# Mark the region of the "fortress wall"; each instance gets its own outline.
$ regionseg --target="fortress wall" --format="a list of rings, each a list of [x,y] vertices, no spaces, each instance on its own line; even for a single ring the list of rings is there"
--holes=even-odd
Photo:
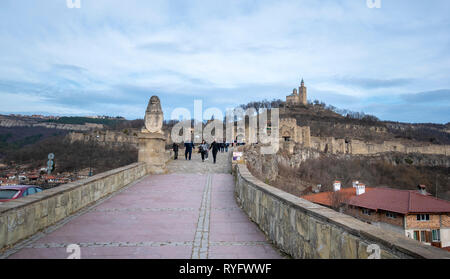
[[[0,203],[0,251],[13,245],[58,222],[82,209],[136,181],[146,175],[147,171],[145,163],[135,163],[130,165],[99,174],[86,179],[70,183],[10,202]]]
[[[423,244],[403,236],[397,236],[387,232],[382,229],[358,220],[351,216],[336,212],[330,209],[310,202],[270,186],[253,177],[244,164],[236,164],[233,168],[235,179],[235,194],[238,203],[246,213],[273,242],[277,247],[294,258],[319,259],[336,259],[340,258],[355,259],[367,259],[375,252],[367,249],[373,244],[377,245],[380,249],[380,257],[385,259],[392,258],[450,258],[450,253],[445,250]]]
[[[450,156],[450,145],[435,145],[411,146],[406,146],[400,142],[394,141],[386,141],[383,143],[374,143],[357,140],[352,140],[347,144],[344,139],[337,139],[330,137],[311,137],[311,147],[320,151],[334,154],[341,153],[356,155],[370,155],[388,152],[414,153],[437,155],[443,155]]]
[[[94,140],[100,143],[105,144],[117,145],[118,144],[130,144],[136,147],[138,146],[138,140],[137,136],[133,136],[133,131],[130,131],[130,135],[127,135],[122,132],[120,132],[105,130],[107,131],[97,132],[89,134],[78,132],[72,132],[68,134],[68,137],[71,142],[78,141],[82,141],[87,142],[91,140]]]
[[[412,147],[406,147],[407,153],[413,153],[432,154],[440,154],[448,156],[450,156],[450,146],[448,145],[428,145],[430,146]]]

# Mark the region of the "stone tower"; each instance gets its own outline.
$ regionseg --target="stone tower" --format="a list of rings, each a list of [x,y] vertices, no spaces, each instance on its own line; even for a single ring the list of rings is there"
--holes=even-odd
[[[307,89],[304,85],[304,81],[302,77],[301,83],[301,87],[300,85],[298,92],[299,96],[299,102],[302,104],[306,105],[307,103]]]

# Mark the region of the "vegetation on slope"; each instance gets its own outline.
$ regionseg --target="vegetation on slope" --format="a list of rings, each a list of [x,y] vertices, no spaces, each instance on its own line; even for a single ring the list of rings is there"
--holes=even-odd
[[[137,161],[137,150],[130,146],[121,146],[113,148],[101,145],[95,142],[83,143],[85,142],[75,142],[71,143],[61,136],[46,139],[35,144],[24,147],[18,150],[12,150],[6,154],[5,161],[11,164],[29,164],[30,168],[37,168],[46,166],[48,153],[55,153],[55,158],[56,172],[71,172],[91,167],[95,168],[96,173],[102,172],[130,164]]]
[[[299,168],[294,168],[279,166],[279,176],[285,178],[292,178],[292,181],[300,181],[313,185],[321,184],[324,191],[332,191],[332,182],[337,179],[341,181],[344,187],[350,187],[353,180],[358,180],[370,187],[385,187],[408,190],[416,190],[417,184],[423,184],[427,186],[427,189],[431,194],[436,195],[436,190],[439,198],[450,200],[450,189],[447,188],[450,183],[450,168],[446,167],[430,167],[409,165],[408,163],[395,165],[389,162],[382,160],[369,160],[364,157],[357,157],[341,158],[337,156],[323,156],[317,159],[308,159],[301,164]],[[288,191],[293,192],[296,187],[283,185]],[[303,193],[308,193],[312,189],[308,189]],[[275,180],[274,184],[279,184]]]

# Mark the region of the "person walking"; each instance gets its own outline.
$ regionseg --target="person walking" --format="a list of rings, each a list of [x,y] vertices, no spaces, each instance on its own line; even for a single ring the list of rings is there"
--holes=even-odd
[[[225,152],[228,152],[229,143],[227,141],[225,144]]]
[[[210,149],[212,150],[213,158],[213,163],[216,164],[216,160],[218,151],[219,151],[220,147],[219,143],[217,143],[215,139],[214,140],[211,144]]]
[[[201,154],[202,162],[206,161],[205,160],[206,148],[206,143],[203,139],[202,142],[199,147],[199,151]]]
[[[191,158],[193,147],[195,150],[195,147],[192,142],[192,141],[190,142],[185,142],[185,158],[187,161],[188,157],[189,154],[189,160],[191,160]]]
[[[178,144],[174,142],[172,147],[174,152],[174,160],[177,160],[178,156],[178,152],[179,148]]]
[[[208,159],[209,155],[210,146],[205,140],[204,143],[205,141],[204,145],[205,155],[205,160],[207,161],[209,158]]]

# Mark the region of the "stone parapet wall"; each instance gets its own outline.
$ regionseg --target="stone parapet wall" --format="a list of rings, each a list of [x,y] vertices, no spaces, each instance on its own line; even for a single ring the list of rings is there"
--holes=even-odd
[[[130,165],[99,174],[86,179],[67,184],[10,202],[0,203],[0,251],[13,245],[20,241],[25,239],[46,228],[71,215],[83,208],[116,191],[146,175],[147,172],[145,163],[135,163]]]
[[[310,202],[287,193],[266,184],[253,177],[244,164],[236,164],[233,168],[235,179],[235,194],[238,203],[248,215],[273,242],[278,248],[294,258],[335,259],[339,258],[366,259],[373,253],[366,252],[369,245],[375,244],[379,246],[381,258],[450,258],[450,253],[442,249],[424,245],[415,241],[402,236],[398,236],[344,214],[336,212],[330,209]]]

